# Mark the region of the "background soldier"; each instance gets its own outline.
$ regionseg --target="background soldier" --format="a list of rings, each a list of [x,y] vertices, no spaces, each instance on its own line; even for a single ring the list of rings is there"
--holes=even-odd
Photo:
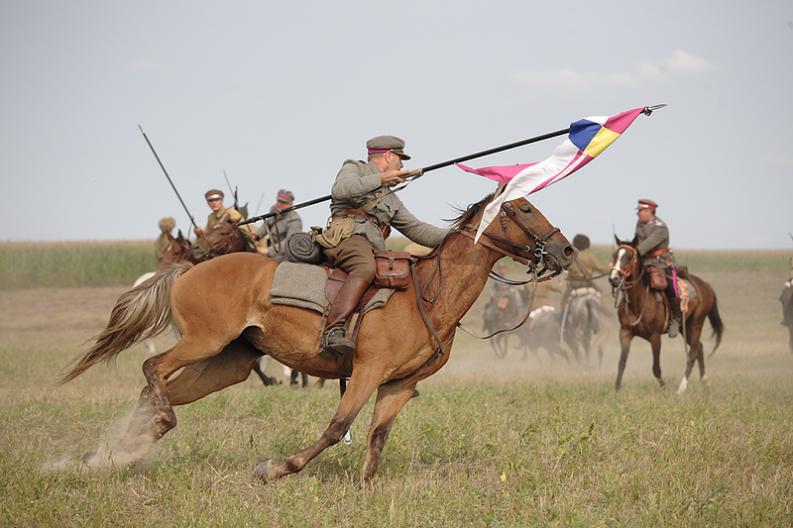
[[[577,234],[573,240],[573,245],[578,251],[575,260],[568,270],[567,279],[567,286],[562,298],[561,307],[563,310],[567,304],[573,291],[579,288],[592,288],[602,293],[600,288],[596,285],[592,277],[599,273],[608,273],[610,270],[609,266],[601,262],[589,251],[590,245],[590,240],[585,234]]]
[[[354,352],[354,342],[345,336],[344,325],[375,276],[374,252],[385,250],[385,242],[392,225],[413,242],[432,248],[441,242],[448,231],[417,220],[389,187],[403,181],[411,172],[402,169],[402,161],[411,159],[404,151],[405,141],[393,136],[380,136],[367,141],[368,161],[346,160],[336,177],[331,193],[332,197],[331,207],[332,217],[328,226],[315,240],[325,248],[324,253],[330,263],[346,271],[349,275],[330,310],[322,340],[322,351],[338,354]]]
[[[286,239],[293,234],[302,232],[302,220],[296,211],[289,211],[266,220],[256,233],[261,241],[257,249],[259,253],[268,255],[274,258],[283,257],[286,253]],[[270,213],[277,212],[292,206],[295,198],[292,192],[282,188],[277,194],[277,201],[270,209]]]
[[[675,263],[674,255],[669,249],[669,231],[665,223],[656,215],[657,203],[648,199],[640,199],[636,208],[638,217],[635,234],[637,241],[637,251],[643,259],[644,265],[650,279],[650,284],[653,289],[659,291],[665,291],[670,303],[672,314],[668,331],[669,337],[676,337],[678,333],[682,316],[673,281],[667,281],[667,270],[672,277]]]
[[[161,232],[155,242],[155,251],[158,263],[162,260],[163,255],[170,243],[172,236],[172,231],[176,225],[176,220],[172,217],[164,217],[159,222],[159,228]]]
[[[224,195],[223,191],[218,189],[211,189],[205,193],[206,201],[212,212],[208,215],[206,225],[203,229],[199,227],[194,228],[198,237],[203,237],[207,231],[211,230],[212,228],[229,220],[236,222],[241,220],[242,216],[235,208],[231,207],[226,208],[223,203]],[[238,228],[247,242],[252,246],[257,237],[254,228],[249,224]]]

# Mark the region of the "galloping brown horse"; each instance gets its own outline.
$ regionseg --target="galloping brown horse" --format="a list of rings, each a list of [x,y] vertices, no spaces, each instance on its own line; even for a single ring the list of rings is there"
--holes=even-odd
[[[609,281],[616,289],[616,293],[622,297],[617,307],[618,317],[621,326],[620,333],[621,352],[615,388],[619,390],[622,384],[622,379],[630,348],[630,344],[634,336],[642,337],[651,344],[653,356],[652,372],[661,386],[665,385],[661,375],[660,361],[661,335],[666,331],[669,314],[669,309],[666,304],[659,303],[650,287],[648,277],[645,272],[642,260],[638,254],[635,243],[617,240],[618,248],[613,257]],[[689,304],[685,317],[684,335],[689,347],[686,370],[678,390],[681,395],[686,389],[689,377],[695,362],[698,362],[701,381],[706,382],[704,358],[704,348],[700,340],[706,316],[708,318],[716,338],[716,343],[711,355],[719,346],[723,335],[724,327],[719,314],[715,292],[707,282],[689,273],[688,278],[696,290],[696,294]]]
[[[316,355],[323,321],[316,312],[269,303],[269,292],[278,262],[262,255],[237,253],[216,258],[195,266],[183,265],[166,270],[142,287],[122,295],[113,310],[110,321],[93,346],[62,380],[70,381],[101,360],[108,360],[143,337],[156,333],[173,316],[183,336],[173,348],[144,362],[143,370],[147,380],[126,437],[117,449],[134,451],[138,438],[153,443],[177,424],[172,406],[186,404],[247,378],[255,361],[265,353],[284,364],[317,377],[338,378],[336,361]],[[488,227],[477,245],[472,239],[489,196],[462,213],[440,247],[416,264],[413,281],[406,291],[396,292],[385,306],[366,315],[360,329],[351,378],[334,417],[317,442],[282,461],[268,460],[258,465],[254,474],[266,482],[299,471],[322,451],[340,440],[373,392],[377,391],[362,479],[370,479],[376,471],[385,441],[398,413],[411,398],[417,382],[435,373],[448,361],[457,323],[473,304],[484,287],[493,264],[505,254],[536,269],[558,273],[570,266],[574,251],[567,239],[524,198],[504,203],[499,218]]]

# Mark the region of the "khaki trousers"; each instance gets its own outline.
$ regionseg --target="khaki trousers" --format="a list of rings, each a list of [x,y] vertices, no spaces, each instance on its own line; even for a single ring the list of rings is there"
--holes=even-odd
[[[351,276],[358,277],[371,283],[375,277],[375,268],[374,248],[364,236],[356,234],[345,240],[334,248],[323,250],[328,261],[332,266],[340,268],[345,271]]]

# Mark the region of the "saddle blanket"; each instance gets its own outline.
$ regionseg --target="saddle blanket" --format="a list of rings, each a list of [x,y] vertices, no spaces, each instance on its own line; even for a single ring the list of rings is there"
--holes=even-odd
[[[324,313],[327,302],[325,294],[325,286],[328,279],[324,268],[320,266],[301,263],[282,262],[276,269],[270,293],[270,303],[277,305],[289,305]],[[364,307],[362,313],[384,306],[394,291],[393,289],[381,288]]]
[[[529,315],[529,319],[534,319],[544,314],[545,313],[552,312],[556,311],[555,307],[550,305],[543,305],[531,311]]]
[[[679,296],[681,311],[688,312],[688,304],[695,299],[697,295],[695,286],[688,280],[682,279],[678,277],[676,285],[677,292]]]

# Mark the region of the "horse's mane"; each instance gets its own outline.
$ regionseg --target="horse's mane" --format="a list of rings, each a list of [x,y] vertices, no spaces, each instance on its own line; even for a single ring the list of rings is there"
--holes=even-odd
[[[471,204],[465,209],[455,206],[455,210],[461,213],[455,218],[445,220],[450,222],[453,229],[459,228],[465,225],[484,207],[490,202],[494,195],[494,192],[486,196],[478,202]]]

